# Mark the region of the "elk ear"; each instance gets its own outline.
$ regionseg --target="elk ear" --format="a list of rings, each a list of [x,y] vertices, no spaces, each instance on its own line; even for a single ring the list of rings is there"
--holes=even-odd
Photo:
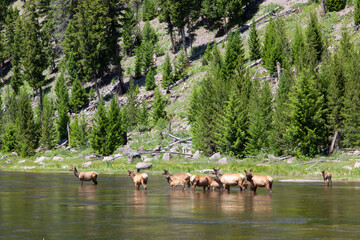
[[[248,171],[251,172],[253,170],[251,169]]]
[[[244,170],[245,173],[248,173],[246,172],[248,171]]]

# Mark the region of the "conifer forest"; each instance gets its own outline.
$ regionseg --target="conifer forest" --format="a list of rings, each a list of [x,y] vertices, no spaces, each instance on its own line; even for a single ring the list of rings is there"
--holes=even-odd
[[[61,147],[94,153],[101,156],[111,155],[119,148],[125,146],[137,149],[141,146],[152,149],[170,135],[176,135],[184,141],[183,152],[200,150],[206,157],[218,152],[224,155],[239,158],[264,154],[304,157],[326,156],[339,149],[353,149],[360,146],[360,0],[322,0],[294,1],[284,6],[282,1],[225,0],[0,0],[0,87],[1,91],[0,134],[0,150],[3,154],[15,152],[23,157]]]

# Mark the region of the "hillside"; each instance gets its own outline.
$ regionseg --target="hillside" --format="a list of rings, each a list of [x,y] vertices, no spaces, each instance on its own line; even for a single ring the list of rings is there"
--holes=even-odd
[[[335,132],[340,132],[338,139],[334,138],[336,142],[332,146],[338,149],[335,153],[334,158],[338,157],[341,152],[341,148],[347,147],[353,149],[358,147],[357,137],[350,136],[346,128],[350,118],[350,111],[355,112],[358,106],[356,100],[341,112],[343,110],[338,110],[341,119],[345,119],[343,122],[332,123],[334,117],[330,113],[336,104],[331,102],[331,94],[325,90],[327,85],[330,90],[332,85],[331,81],[324,83],[324,79],[331,79],[332,69],[327,69],[326,66],[333,66],[332,57],[338,51],[343,32],[348,32],[350,41],[351,41],[354,49],[358,49],[360,42],[358,37],[358,32],[354,26],[354,7],[351,1],[348,2],[344,9],[339,11],[329,12],[323,17],[320,16],[320,4],[314,3],[310,3],[304,0],[300,1],[290,0],[266,0],[264,1],[249,1],[249,5],[243,8],[245,11],[242,17],[243,24],[237,25],[232,25],[227,34],[224,33],[226,28],[222,25],[222,21],[229,21],[226,17],[217,23],[220,27],[206,25],[206,20],[203,16],[199,16],[191,21],[191,32],[186,24],[184,27],[186,37],[189,60],[186,69],[172,80],[176,86],[168,87],[162,86],[164,74],[163,66],[165,65],[167,54],[170,58],[171,64],[175,70],[179,70],[182,63],[180,59],[184,53],[180,49],[182,45],[182,36],[181,31],[173,31],[173,38],[177,48],[175,53],[172,52],[172,43],[168,29],[168,25],[164,22],[160,22],[160,15],[149,21],[149,22],[157,37],[156,44],[151,46],[156,49],[157,55],[152,57],[151,61],[153,66],[148,67],[155,69],[155,81],[157,86],[161,86],[161,94],[164,99],[166,104],[164,109],[165,115],[160,117],[159,121],[153,122],[154,117],[153,113],[157,95],[155,90],[146,90],[145,74],[149,70],[143,70],[139,76],[136,76],[136,65],[142,50],[145,55],[146,48],[145,37],[141,36],[145,28],[146,22],[142,20],[138,20],[134,29],[132,44],[137,46],[134,50],[133,55],[129,56],[124,51],[121,61],[121,65],[123,72],[123,82],[127,93],[118,95],[119,78],[116,64],[110,63],[107,69],[101,74],[99,69],[103,67],[101,61],[97,63],[99,67],[87,81],[81,81],[83,87],[88,94],[92,92],[93,96],[84,104],[75,111],[71,110],[71,119],[70,124],[72,127],[76,116],[85,116],[84,120],[83,131],[80,135],[73,136],[75,140],[76,144],[71,146],[67,146],[68,142],[60,141],[56,138],[57,145],[50,149],[46,146],[43,140],[39,140],[36,151],[34,156],[30,157],[30,162],[26,162],[21,168],[34,167],[32,160],[38,159],[35,157],[46,156],[53,157],[59,155],[67,159],[64,163],[54,163],[42,164],[42,166],[47,166],[52,170],[58,168],[63,169],[67,168],[70,163],[79,164],[86,162],[90,159],[103,159],[104,156],[111,155],[105,163],[97,162],[92,162],[94,167],[102,169],[113,168],[122,170],[127,167],[135,167],[131,163],[140,151],[143,161],[157,164],[156,169],[173,164],[178,164],[178,168],[186,168],[188,163],[198,168],[198,164],[215,162],[206,159],[214,153],[220,151],[222,155],[228,157],[223,161],[230,162],[230,168],[242,161],[241,159],[245,156],[257,157],[257,160],[270,159],[274,159],[277,154],[281,160],[281,156],[289,156],[285,160],[291,156],[296,156],[300,159],[317,156],[326,155]],[[244,76],[233,75],[228,79],[233,79],[237,78],[241,79],[249,78],[255,85],[259,84],[259,95],[260,97],[264,82],[268,82],[271,90],[271,105],[269,109],[276,109],[279,96],[279,90],[283,91],[280,82],[285,81],[293,81],[293,87],[290,87],[286,90],[292,93],[285,98],[292,99],[290,95],[296,96],[296,84],[303,78],[312,78],[307,75],[304,77],[305,72],[297,72],[300,68],[297,62],[288,58],[293,58],[293,43],[296,36],[298,27],[307,34],[311,17],[311,13],[316,16],[320,33],[323,40],[324,48],[324,52],[320,61],[316,63],[315,69],[320,69],[314,74],[319,83],[308,83],[312,86],[319,85],[319,93],[313,93],[323,95],[324,99],[320,111],[328,114],[324,119],[324,123],[320,127],[325,126],[323,132],[316,132],[317,137],[311,137],[314,139],[304,141],[309,141],[311,146],[302,148],[304,143],[297,141],[292,134],[293,139],[289,140],[290,135],[285,135],[292,129],[290,125],[288,130],[280,126],[272,126],[272,132],[263,130],[256,129],[256,123],[259,127],[263,123],[259,121],[260,117],[256,117],[258,113],[246,110],[249,117],[246,124],[245,134],[242,138],[243,143],[234,150],[230,150],[229,146],[224,147],[220,144],[225,140],[217,136],[222,131],[217,122],[206,122],[209,126],[201,131],[205,132],[200,138],[197,132],[198,128],[194,130],[194,126],[198,126],[204,122],[213,118],[217,121],[223,118],[216,115],[227,115],[226,104],[231,101],[231,88],[237,84],[233,82],[223,83],[228,85],[223,90],[226,96],[219,100],[214,99],[214,102],[218,101],[223,112],[219,112],[219,108],[214,112],[204,112],[202,117],[206,120],[201,120],[200,116],[201,104],[198,112],[190,113],[197,103],[193,99],[193,93],[195,89],[201,91],[204,79],[212,79],[214,72],[214,65],[203,63],[207,55],[205,49],[217,42],[217,48],[225,63],[227,54],[228,36],[240,29],[240,37],[243,48],[244,59],[242,63],[243,67],[247,71]],[[96,93],[96,83],[99,83],[99,92],[104,100],[106,110],[110,108],[110,103],[117,98],[122,114],[121,121],[127,121],[127,123],[119,123],[127,126],[126,130],[126,145],[120,146],[116,143],[117,149],[109,154],[97,149],[91,147],[93,141],[88,139],[80,146],[78,142],[81,134],[90,136],[101,115],[97,115],[99,100]],[[281,77],[273,70],[269,70],[268,62],[264,62],[264,58],[260,64],[259,59],[255,60],[250,60],[249,40],[251,31],[248,27],[255,20],[261,47],[265,45],[269,22],[271,18],[270,24],[282,24],[284,30],[282,43],[291,53],[284,53],[284,58],[280,61],[284,61]],[[57,50],[62,49],[56,57],[54,71],[49,68],[45,69],[45,84],[40,88],[48,98],[53,98],[57,103],[59,96],[56,95],[55,86],[62,72],[65,71],[67,91],[71,97],[73,91],[74,81],[71,77],[69,67],[73,63],[62,65],[66,59],[69,61],[69,56],[66,45],[57,41],[66,38],[65,29],[60,23],[55,28],[54,43],[53,48]],[[2,97],[2,103],[10,104],[11,95],[10,95],[14,73],[10,61],[14,61],[14,56],[11,58],[5,58],[3,66],[3,73],[7,73],[3,76]],[[31,104],[34,110],[34,116],[36,121],[40,121],[38,117],[40,97],[38,88],[31,86],[28,81],[24,81],[23,88],[27,94],[31,96]],[[12,157],[7,157],[12,152],[18,151],[16,145],[8,151],[3,151],[2,168],[7,169],[17,168],[20,166],[15,161],[20,158],[17,153],[13,153]],[[247,100],[250,107],[262,106],[260,103],[262,99],[248,96]],[[8,131],[6,125],[10,121],[7,117],[3,117],[2,129],[2,139],[8,137],[5,133]],[[21,14],[24,10],[24,4],[20,1],[12,2],[12,6],[20,10]],[[272,124],[283,124],[283,122],[276,122],[276,117],[273,110],[271,112]],[[132,123],[132,117],[140,118],[145,113],[146,122],[143,118],[140,122]],[[44,123],[36,123],[40,125],[39,139],[46,134],[40,130],[44,128]],[[59,110],[57,110],[51,121],[56,122],[59,117]],[[125,40],[120,38],[118,44],[125,49]],[[57,1],[48,1],[52,8],[56,7]],[[349,157],[345,157],[346,161],[354,161],[354,158]],[[136,9],[136,1],[133,1],[131,6]],[[104,135],[110,129],[99,131]],[[290,100],[286,100],[286,104],[295,104]],[[271,141],[276,141],[277,146],[271,145]],[[252,136],[260,136],[257,140],[252,139]],[[242,99],[237,102],[238,105],[246,100]],[[226,128],[226,119],[221,125]],[[132,79],[135,87],[131,90]],[[289,122],[289,119],[283,119],[280,121]],[[322,144],[315,144],[316,141],[322,141]],[[69,22],[76,17],[66,19]],[[204,106],[214,104],[206,102]],[[44,18],[39,21],[46,21],[46,14]],[[318,131],[319,127],[316,126],[314,131]],[[289,112],[291,108],[282,110]],[[244,127],[239,125],[238,131]],[[349,74],[344,69],[344,75]],[[266,141],[265,145],[258,143]],[[187,35],[190,31],[192,38]],[[188,161],[191,157],[196,160]],[[92,77],[96,75],[96,82]],[[353,120],[358,116],[351,116]],[[325,75],[328,70],[330,75]],[[5,112],[9,112],[5,107],[4,105]],[[314,117],[311,121],[317,121]],[[352,127],[358,129],[357,125]],[[235,39],[239,35],[234,35]],[[9,160],[5,164],[5,159]],[[337,168],[337,171],[341,172],[341,170]],[[146,13],[142,12],[140,16]],[[236,74],[242,74],[241,71]],[[214,91],[213,94],[219,94]],[[136,150],[134,152],[128,149]],[[102,58],[99,54],[98,58]],[[301,68],[305,68],[302,64]],[[215,118],[212,114],[216,114]],[[101,50],[105,52],[108,50]],[[85,73],[83,75],[85,80]],[[358,97],[353,96],[354,99]],[[136,113],[130,111],[137,111]],[[70,129],[75,131],[79,130]]]

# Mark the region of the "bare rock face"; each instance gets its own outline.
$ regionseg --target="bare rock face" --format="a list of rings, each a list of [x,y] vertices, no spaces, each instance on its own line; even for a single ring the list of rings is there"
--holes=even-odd
[[[139,161],[136,165],[136,169],[148,169],[152,167],[152,163],[140,162]]]
[[[169,161],[172,157],[173,156],[169,153],[166,153],[164,154],[162,159],[165,161]]]
[[[50,160],[50,157],[41,156],[41,157],[36,158],[34,162],[34,163],[38,163],[42,162],[46,160]]]
[[[177,146],[173,146],[170,150],[170,152],[179,152],[179,147]]]
[[[154,150],[155,151],[161,151],[161,146],[159,145],[157,145]]]
[[[140,146],[137,151],[140,152],[144,152],[145,151],[145,147],[144,146]]]
[[[214,154],[210,157],[210,160],[216,159],[220,159],[221,157],[221,156],[220,152],[218,152]]]
[[[227,165],[228,163],[228,159],[225,157],[223,158],[219,160],[218,160],[216,164],[219,165]]]
[[[87,162],[82,164],[82,168],[84,168],[88,167],[93,164],[91,161]]]

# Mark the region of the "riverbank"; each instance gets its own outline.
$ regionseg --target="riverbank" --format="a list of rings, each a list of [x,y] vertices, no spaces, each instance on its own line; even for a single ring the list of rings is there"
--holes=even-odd
[[[93,155],[87,150],[80,152],[74,152],[63,149],[59,149],[54,151],[45,153],[39,153],[34,156],[27,158],[12,156],[3,157],[0,161],[0,171],[17,171],[40,172],[67,172],[71,167],[76,166],[79,171],[96,171],[100,174],[125,174],[127,170],[135,170],[138,162],[145,161],[152,164],[151,169],[141,170],[153,174],[160,174],[164,169],[168,169],[171,173],[186,172],[193,174],[202,174],[201,172],[207,173],[206,169],[220,168],[222,173],[231,173],[238,172],[243,173],[245,169],[252,169],[253,173],[269,175],[279,179],[284,178],[294,178],[321,179],[321,170],[325,170],[332,173],[334,179],[351,179],[360,178],[360,156],[352,154],[338,152],[329,157],[318,157],[309,159],[287,158],[275,158],[271,155],[267,155],[240,159],[221,155],[222,161],[228,164],[219,165],[219,158],[211,159],[202,155],[198,159],[188,158],[181,155],[174,155],[168,160],[164,160],[162,155],[147,157],[144,155],[138,158],[134,158],[133,162],[129,163],[129,158],[119,153],[109,157],[102,157]]]

